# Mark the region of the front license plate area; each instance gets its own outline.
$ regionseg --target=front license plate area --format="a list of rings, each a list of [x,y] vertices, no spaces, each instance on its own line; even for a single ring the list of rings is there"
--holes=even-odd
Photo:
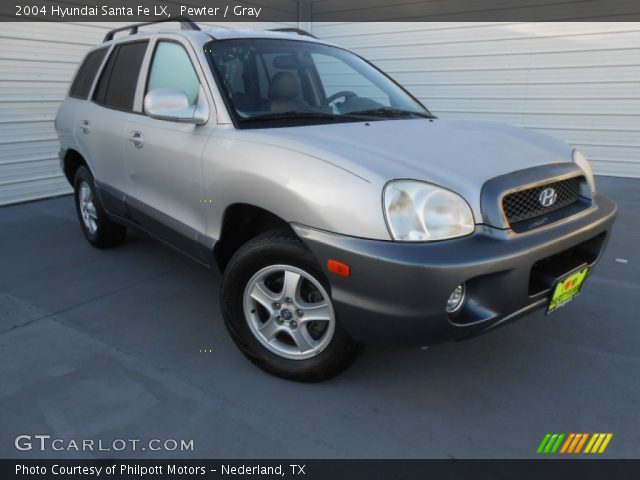
[[[553,312],[559,308],[565,305],[579,295],[581,288],[590,268],[584,265],[557,280],[552,289],[552,294],[546,312],[547,315]]]

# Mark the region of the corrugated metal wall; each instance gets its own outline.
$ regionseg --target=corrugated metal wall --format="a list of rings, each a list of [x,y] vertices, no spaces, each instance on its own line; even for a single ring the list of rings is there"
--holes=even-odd
[[[314,23],[311,29],[315,35],[353,50],[372,61],[404,85],[438,115],[447,119],[474,119],[506,122],[542,131],[582,149],[592,161],[597,174],[640,177],[640,23],[582,23]]]
[[[108,30],[127,23],[56,23],[52,22],[32,23],[3,22],[0,31],[0,205],[47,197],[72,192],[59,167],[58,152],[59,148],[53,124],[58,105],[63,99],[78,64],[90,48],[100,42]],[[285,24],[264,23],[247,25],[259,28],[274,28]],[[292,0],[281,0],[283,4],[289,3],[293,4]]]
[[[322,24],[304,25],[320,37],[352,49],[370,59],[394,76],[436,113],[444,118],[488,119],[508,122],[544,131],[583,149],[593,161],[596,173],[640,177],[640,23],[594,23],[394,23]],[[119,24],[97,23],[3,23],[0,35],[0,205],[66,193],[71,191],[58,167],[57,152],[58,146],[53,127],[54,115],[75,69],[87,49],[99,42],[107,30]],[[273,25],[253,25],[266,28]]]
[[[25,200],[43,197],[71,191],[60,170],[57,159],[58,145],[53,125],[54,116],[59,103],[64,97],[68,83],[78,63],[88,48],[96,43],[105,29],[97,25],[80,25],[47,23],[39,25],[31,23],[3,23],[0,37],[0,205]]]

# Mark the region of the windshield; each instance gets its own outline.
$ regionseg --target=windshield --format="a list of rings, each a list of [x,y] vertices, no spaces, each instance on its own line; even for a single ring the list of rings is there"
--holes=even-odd
[[[383,73],[359,57],[342,49],[312,42],[272,39],[236,39],[211,42],[204,48],[228,104],[239,126],[259,127],[349,121],[378,120],[404,118],[428,118],[433,117],[423,106]]]

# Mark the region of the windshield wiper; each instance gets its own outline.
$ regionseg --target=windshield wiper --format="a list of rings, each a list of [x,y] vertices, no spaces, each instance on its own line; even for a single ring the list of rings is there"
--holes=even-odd
[[[385,118],[415,117],[426,118],[434,118],[433,116],[426,113],[405,110],[388,107],[382,107],[373,109],[349,112],[348,115],[355,116],[380,117]]]
[[[338,120],[342,116],[328,113],[309,111],[287,111],[285,112],[272,112],[244,118],[240,119],[240,121],[245,122],[250,121],[292,119],[315,119]]]

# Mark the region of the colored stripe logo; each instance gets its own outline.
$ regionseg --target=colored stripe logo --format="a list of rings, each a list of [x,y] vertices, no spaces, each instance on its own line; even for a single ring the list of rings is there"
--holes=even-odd
[[[537,449],[537,454],[577,454],[581,453],[590,454],[600,454],[604,453],[614,435],[611,433],[571,433],[567,434],[563,433],[547,433],[543,438]]]

